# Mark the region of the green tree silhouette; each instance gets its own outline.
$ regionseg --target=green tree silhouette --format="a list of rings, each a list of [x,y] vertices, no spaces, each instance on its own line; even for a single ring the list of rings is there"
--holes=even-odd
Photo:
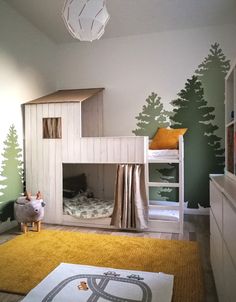
[[[158,128],[162,127],[166,127],[170,126],[169,118],[171,113],[165,110],[161,102],[161,98],[156,93],[152,92],[146,100],[147,104],[143,106],[142,111],[136,118],[138,121],[137,126],[138,128],[132,131],[136,135],[149,136],[149,138],[153,138]],[[149,190],[149,196],[151,200],[168,200],[170,197],[173,190],[169,188],[156,188],[154,187]],[[150,179],[152,178],[158,181],[165,181],[170,178],[165,178],[165,176],[160,168],[158,168],[159,164],[150,164],[149,169]],[[168,169],[172,169],[172,166],[168,164],[162,165],[162,169],[164,167],[167,172]]]
[[[175,123],[174,128],[182,127],[189,128],[185,136],[185,198],[188,202],[188,207],[197,208],[199,204],[205,207],[209,207],[209,196],[208,192],[209,182],[209,173],[222,173],[224,160],[223,154],[224,152],[220,144],[221,138],[214,134],[218,127],[212,124],[211,121],[214,120],[213,107],[208,107],[207,103],[204,99],[204,92],[201,83],[195,75],[190,79],[188,79],[185,85],[185,89],[182,89],[178,95],[177,99],[172,101],[173,106],[175,107],[174,114],[170,119]]]
[[[215,124],[219,127],[216,131],[217,135],[222,138],[221,144],[224,146],[225,124],[225,108],[224,103],[225,81],[225,77],[230,67],[230,61],[226,59],[225,55],[220,47],[219,43],[215,43],[211,45],[210,52],[204,60],[198,67],[196,71],[198,78],[201,82],[204,90],[204,98],[207,102],[208,106],[211,106],[215,108]]]
[[[150,96],[146,99],[147,104],[143,106],[142,111],[139,115],[135,117],[139,122],[137,122],[137,126],[138,128],[132,131],[135,135],[148,136],[151,138],[156,134],[157,128],[162,127],[167,127],[171,124],[168,121],[168,117],[170,116],[170,112],[164,110],[163,105],[161,102],[161,99],[156,93],[152,92]]]
[[[4,148],[3,155],[4,159],[2,162],[2,167],[0,175],[3,177],[3,180],[0,180],[0,184],[2,187],[0,191],[2,194],[0,197],[0,204],[16,199],[22,191],[23,187],[22,174],[22,161],[21,159],[22,155],[22,151],[19,147],[17,133],[14,125],[11,125],[6,139],[4,142]]]

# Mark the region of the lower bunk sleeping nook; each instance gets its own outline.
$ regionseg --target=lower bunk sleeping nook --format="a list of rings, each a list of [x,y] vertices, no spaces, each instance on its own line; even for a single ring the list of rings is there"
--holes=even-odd
[[[114,193],[115,185],[116,165],[112,164],[63,164],[63,213],[64,221],[69,223],[92,226],[100,225],[105,227],[110,226],[112,216],[114,208]]]
[[[146,192],[145,173],[145,164],[63,164],[63,224],[68,224],[108,228],[143,230],[148,228],[148,204]]]

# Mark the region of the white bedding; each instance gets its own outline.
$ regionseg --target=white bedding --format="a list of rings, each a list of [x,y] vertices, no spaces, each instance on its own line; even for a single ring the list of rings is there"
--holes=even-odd
[[[166,157],[170,158],[168,157],[178,157],[179,150],[175,149],[163,149],[161,150],[148,150],[148,157],[152,159],[153,158]]]
[[[179,219],[179,211],[177,210],[165,210],[149,209],[149,219],[157,220],[172,221],[178,221]]]
[[[109,217],[112,215],[114,206],[114,201],[112,200],[105,200],[92,197],[88,197],[87,198],[86,193],[80,193],[73,197],[74,198],[69,198],[63,197],[63,211],[65,215],[70,215],[76,218],[81,219],[87,219],[104,218]]]

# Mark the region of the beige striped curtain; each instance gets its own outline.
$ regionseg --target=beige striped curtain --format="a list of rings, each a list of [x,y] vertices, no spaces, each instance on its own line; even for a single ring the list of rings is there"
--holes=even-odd
[[[115,197],[115,204],[111,222],[111,225],[115,225],[113,226],[124,229],[128,229],[132,228],[140,230],[147,228],[148,216],[148,204],[146,191],[145,180],[144,165],[136,164],[119,164],[117,170],[116,180]]]

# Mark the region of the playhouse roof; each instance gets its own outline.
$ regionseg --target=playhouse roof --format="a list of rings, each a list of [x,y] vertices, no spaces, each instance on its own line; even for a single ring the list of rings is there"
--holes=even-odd
[[[63,90],[59,90],[55,92],[45,96],[36,99],[25,103],[26,104],[36,104],[55,103],[76,102],[81,102],[86,100],[97,94],[103,90],[105,89],[103,88],[93,88],[89,89],[79,89]]]

